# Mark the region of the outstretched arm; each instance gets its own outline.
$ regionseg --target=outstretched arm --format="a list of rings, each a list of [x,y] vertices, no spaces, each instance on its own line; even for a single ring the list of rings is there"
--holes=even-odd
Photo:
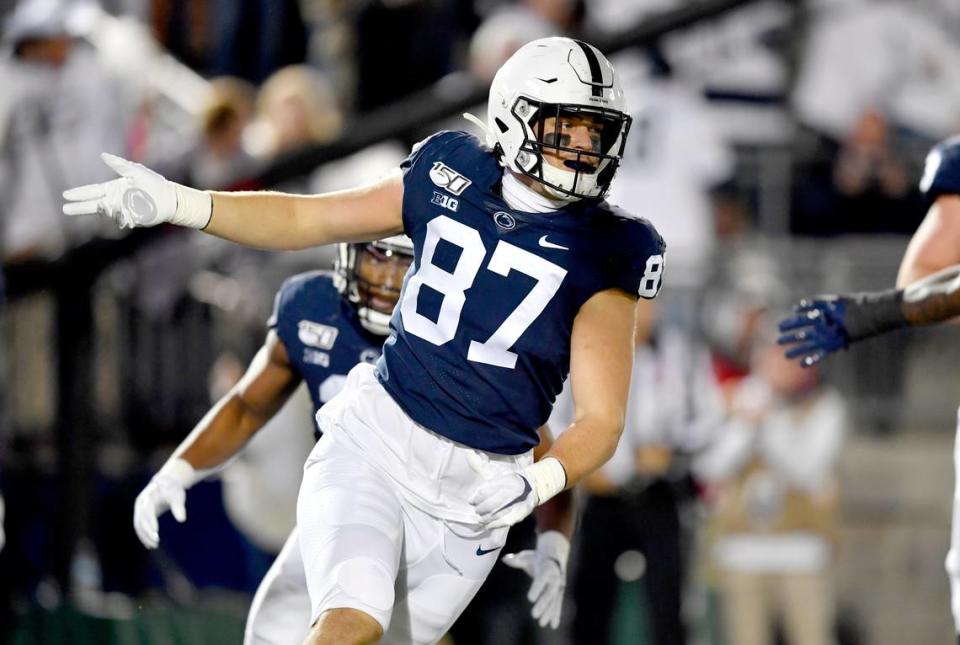
[[[300,382],[300,377],[290,366],[285,347],[272,329],[264,345],[254,358],[241,380],[207,413],[135,500],[134,527],[142,543],[149,548],[155,548],[159,541],[157,518],[169,508],[178,522],[186,521],[185,492],[202,477],[202,472],[220,466],[237,453],[246,443],[284,404]]]
[[[402,177],[398,172],[373,184],[348,190],[318,195],[294,195],[270,192],[212,192],[212,215],[204,232],[248,246],[279,250],[293,250],[339,242],[364,241],[392,236],[402,232],[401,208],[403,195]]]
[[[355,189],[319,195],[297,195],[272,192],[214,192],[202,191],[168,181],[159,174],[139,164],[111,155],[103,155],[104,160],[120,177],[111,181],[74,188],[63,192],[65,215],[103,215],[115,220],[122,227],[148,227],[167,222],[204,231],[244,245],[273,250],[293,250],[339,242],[372,240],[400,233],[402,229],[403,182],[399,170],[378,182]]]
[[[837,294],[801,301],[795,309],[794,315],[780,322],[780,344],[787,345],[786,357],[799,358],[805,366],[815,364],[830,354],[853,343],[899,328],[925,326],[945,321],[960,315],[960,265],[954,265],[902,289],[854,294]]]
[[[876,292],[830,295],[799,302],[794,315],[782,321],[780,343],[789,346],[785,354],[791,358],[799,358],[805,366],[813,365],[832,353],[853,343],[897,328],[935,324],[960,315],[960,197],[953,195],[940,195],[912,239],[901,264],[897,283],[900,288]]]

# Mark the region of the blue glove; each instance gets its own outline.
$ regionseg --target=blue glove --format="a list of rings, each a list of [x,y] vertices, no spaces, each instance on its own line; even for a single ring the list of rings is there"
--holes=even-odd
[[[827,299],[801,300],[794,310],[795,315],[780,321],[779,328],[781,335],[778,340],[778,344],[788,346],[784,355],[789,359],[799,358],[802,365],[808,367],[817,364],[830,354],[848,347],[850,339],[846,324],[847,298],[833,296]]]

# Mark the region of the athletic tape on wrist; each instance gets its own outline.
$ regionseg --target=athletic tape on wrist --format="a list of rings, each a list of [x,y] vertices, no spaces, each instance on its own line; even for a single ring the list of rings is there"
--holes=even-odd
[[[538,504],[542,504],[563,490],[566,486],[567,479],[565,471],[560,461],[553,457],[547,457],[525,468],[524,472],[530,482],[537,496]]]
[[[210,193],[174,183],[177,196],[177,208],[171,220],[173,224],[196,229],[203,229],[208,225],[212,215],[212,197]]]

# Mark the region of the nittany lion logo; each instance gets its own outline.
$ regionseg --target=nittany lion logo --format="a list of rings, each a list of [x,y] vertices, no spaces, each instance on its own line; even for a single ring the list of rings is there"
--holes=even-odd
[[[498,227],[504,230],[513,230],[516,226],[516,219],[510,214],[503,211],[497,211],[493,217],[494,221]]]
[[[142,221],[149,221],[156,217],[157,211],[157,207],[152,197],[145,191],[139,188],[134,187],[126,190],[122,197],[122,205],[124,209],[134,214],[136,218]]]

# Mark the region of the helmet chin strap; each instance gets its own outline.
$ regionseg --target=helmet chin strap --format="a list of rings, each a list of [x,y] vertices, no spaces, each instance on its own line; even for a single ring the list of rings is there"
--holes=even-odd
[[[482,120],[478,117],[470,113],[462,113],[463,118],[479,128],[484,134],[485,141],[489,147],[493,148],[496,144],[496,140],[489,126]]]

